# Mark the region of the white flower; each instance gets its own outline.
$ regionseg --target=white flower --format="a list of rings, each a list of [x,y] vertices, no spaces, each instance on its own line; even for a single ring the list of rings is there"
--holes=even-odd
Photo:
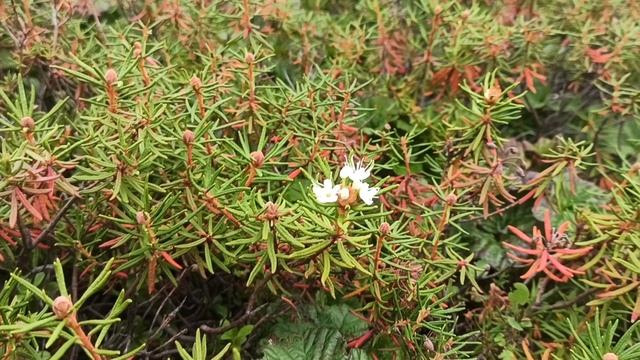
[[[360,183],[367,179],[370,175],[371,169],[373,164],[371,163],[365,167],[361,161],[355,164],[351,161],[347,161],[340,171],[340,177],[343,179],[347,178],[351,179],[355,183]]]
[[[319,184],[313,184],[313,191],[317,199],[321,203],[330,203],[338,201],[338,194],[340,190],[340,185],[333,185],[331,179],[325,179],[322,186]]]
[[[342,200],[346,200],[349,199],[350,195],[350,191],[348,187],[343,187],[345,186],[341,187],[338,193],[338,197]]]
[[[360,198],[364,203],[368,205],[372,205],[374,197],[376,197],[378,192],[380,191],[380,189],[376,187],[370,188],[368,183],[360,183],[359,186],[359,194]]]

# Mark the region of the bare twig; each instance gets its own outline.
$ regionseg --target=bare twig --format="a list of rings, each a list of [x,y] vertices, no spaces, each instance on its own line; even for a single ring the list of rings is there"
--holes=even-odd
[[[267,321],[272,320],[270,319],[278,318],[290,312],[290,308],[284,308],[283,310],[276,312],[271,312],[262,317],[257,321],[253,324],[254,330],[248,339],[243,345],[243,348],[251,348],[251,344],[258,340],[260,336],[259,332],[256,332],[255,329],[257,328]]]
[[[598,288],[593,288],[580,294],[574,298],[569,300],[557,302],[551,305],[547,306],[534,306],[531,308],[537,312],[555,310],[569,307],[587,298],[599,290]]]
[[[23,244],[26,248],[32,248],[32,239],[30,231],[26,228],[25,224],[22,222],[22,218],[19,212],[18,211],[17,218],[17,223],[21,236]]]
[[[550,278],[546,277],[539,282],[536,297],[533,305],[534,307],[539,306],[542,301],[543,296],[547,285],[549,284]]]
[[[165,317],[159,327],[149,338],[149,339],[153,339],[154,338],[164,329],[168,326],[169,326],[171,322],[177,315],[180,310],[184,305],[186,301],[187,297],[185,297],[178,306]]]
[[[500,214],[511,208],[516,207],[514,206],[520,205],[519,202],[515,201],[515,202],[509,204],[490,213],[485,216],[486,215],[480,215],[464,219],[459,220],[459,223],[463,223],[470,222],[478,220],[485,220],[492,216]]]
[[[34,247],[41,241],[47,237],[55,228],[58,223],[69,209],[73,203],[77,198],[75,197],[71,197],[56,214],[52,220],[37,238],[31,244],[30,242],[30,247]]]
[[[182,280],[186,274],[188,270],[194,271],[198,267],[194,264],[193,266],[183,269],[176,281],[176,286],[172,288],[170,292],[166,295],[158,308],[154,316],[150,326],[149,330],[150,332],[158,317],[160,312],[164,307],[166,303],[172,296],[178,288]],[[162,291],[159,291],[158,294],[162,293]],[[144,316],[146,318],[146,311]]]
[[[170,358],[170,355],[173,355],[178,353],[178,350],[176,349],[170,349],[150,356],[150,359],[165,359]]]
[[[252,317],[267,306],[269,304],[265,303],[254,309],[258,294],[263,287],[270,281],[274,274],[269,271],[261,281],[256,284],[247,304],[244,314],[239,317],[235,320],[226,325],[214,328],[204,324],[200,326],[200,330],[209,334],[217,334],[222,333],[239,326],[243,324]]]
[[[72,301],[76,301],[78,297],[78,265],[77,267],[78,262],[74,261],[72,270],[71,289],[71,293]]]
[[[169,339],[165,342],[152,350],[141,352],[139,355],[140,357],[145,359],[154,358],[163,358],[163,356],[173,354],[174,349],[173,349],[155,354],[163,348],[170,345],[177,339],[182,335],[187,332],[187,328],[181,330],[175,334]]]
[[[270,304],[266,303],[261,305],[249,312],[245,312],[242,316],[226,325],[214,328],[210,327],[206,325],[201,325],[200,328],[203,332],[210,334],[218,334],[223,333],[229,330],[237,327],[245,323],[249,319],[269,305]]]

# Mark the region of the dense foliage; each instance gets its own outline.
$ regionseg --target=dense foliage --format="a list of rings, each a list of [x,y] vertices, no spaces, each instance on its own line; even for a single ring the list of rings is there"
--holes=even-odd
[[[183,0],[7,0],[0,4],[0,269],[0,358],[5,359],[288,359],[640,359],[640,194],[640,3],[632,0],[485,0],[481,1]]]

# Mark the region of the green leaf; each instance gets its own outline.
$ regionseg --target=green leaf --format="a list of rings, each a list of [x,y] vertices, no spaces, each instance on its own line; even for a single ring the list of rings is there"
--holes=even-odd
[[[231,346],[231,343],[228,343],[221,351],[212,358],[210,359],[213,360],[222,360],[225,354],[227,353]]]
[[[74,345],[75,341],[75,337],[72,338],[67,340],[52,356],[49,360],[58,360],[63,358],[63,357],[70,348]]]
[[[54,267],[57,285],[61,296],[68,296],[68,294],[65,282],[64,274],[61,262],[57,257],[54,263]]]
[[[246,340],[247,336],[253,331],[254,326],[252,325],[246,325],[241,328],[240,328],[235,336],[236,345],[239,346],[243,344]]]
[[[523,305],[528,304],[530,300],[530,293],[528,288],[525,284],[521,283],[515,283],[514,288],[508,295],[510,302],[512,306],[517,307]]]
[[[512,317],[510,316],[506,316],[507,323],[514,329],[519,331],[523,331],[524,329],[520,323]]]
[[[58,325],[55,328],[49,337],[45,346],[46,349],[50,348],[53,344],[58,338],[61,334],[64,329],[65,323],[65,321],[60,321]]]
[[[499,358],[501,360],[516,360],[517,358],[515,354],[510,350],[505,349],[500,353]]]
[[[272,337],[272,343],[263,348],[264,360],[297,359],[319,359],[323,360],[344,359],[370,359],[365,352],[358,350],[347,350],[346,343],[349,339],[359,336],[368,328],[368,324],[352,314],[349,307],[343,304],[323,307],[315,306],[307,309],[308,320],[299,322],[282,321],[275,326]]]
[[[24,287],[30,291],[31,293],[39,298],[49,305],[51,306],[53,303],[53,299],[52,299],[46,295],[46,294],[43,290],[38,288],[26,280],[12,273],[10,276]]]

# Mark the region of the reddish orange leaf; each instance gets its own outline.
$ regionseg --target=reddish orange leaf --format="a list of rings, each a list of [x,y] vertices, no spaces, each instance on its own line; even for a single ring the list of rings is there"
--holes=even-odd
[[[161,251],[160,253],[166,262],[175,268],[179,270],[183,270],[183,266],[181,265],[172,258],[170,254],[165,251]]]
[[[43,218],[39,211],[34,207],[31,204],[28,200],[24,195],[20,189],[16,187],[14,190],[14,193],[19,201],[24,207],[27,211],[31,213],[33,217],[35,222],[39,222],[43,220]]]
[[[523,232],[514,226],[508,225],[507,227],[509,231],[510,231],[519,238],[524,241],[528,243],[532,243],[532,239],[527,235]]]
[[[586,51],[587,56],[595,63],[605,64],[606,63],[611,59],[614,54],[612,53],[605,53],[608,49],[604,47],[596,49],[588,48]]]

